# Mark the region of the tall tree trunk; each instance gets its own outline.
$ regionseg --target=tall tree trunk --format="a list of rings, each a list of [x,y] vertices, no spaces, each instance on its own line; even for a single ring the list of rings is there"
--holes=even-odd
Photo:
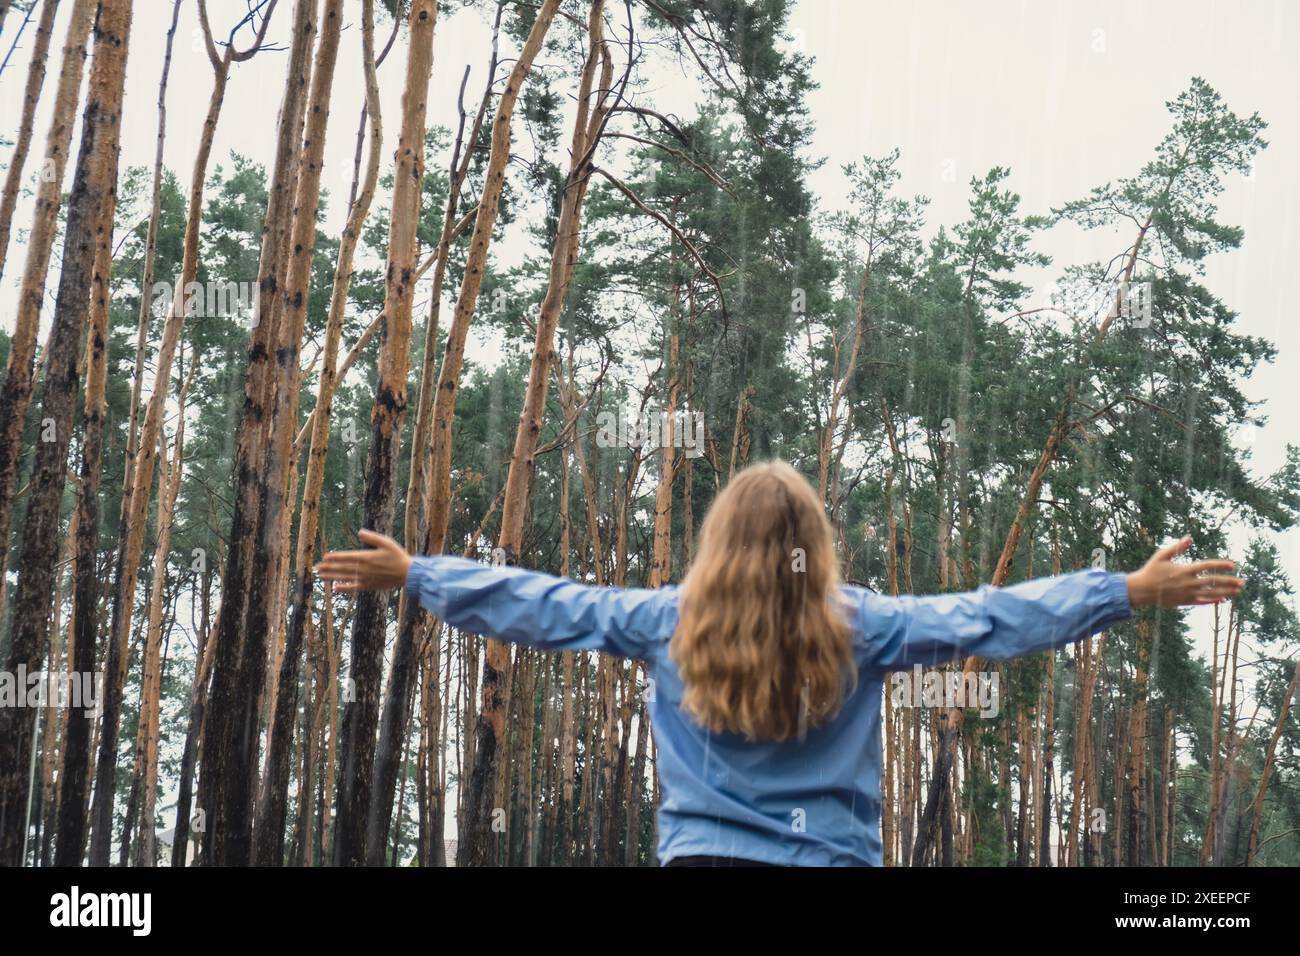
[[[840,409],[855,373],[866,323],[865,309],[867,292],[873,265],[872,257],[869,253],[865,262],[856,297],[853,332],[848,357],[841,377],[839,364],[841,341],[833,340],[835,362],[832,370],[835,377],[827,418],[818,435],[818,491],[822,502],[826,501],[830,469],[833,459],[837,457],[836,433],[840,420]],[[847,442],[847,435],[838,448],[839,455],[843,455],[843,449]]]
[[[58,817],[61,779],[59,769],[66,744],[69,718],[73,716],[71,708],[67,708],[61,720],[52,717],[46,721],[41,744],[42,781],[40,825],[41,841],[39,866],[51,866],[56,821]],[[65,588],[60,583],[54,602],[50,635],[50,648],[46,665],[47,672],[53,674],[59,672],[62,653],[66,675],[71,681],[76,673],[72,657],[75,620],[69,619],[66,640],[64,640],[61,610]],[[77,515],[75,511],[69,523],[69,534],[64,546],[61,562],[67,569],[62,577],[67,583],[66,591],[72,592],[75,580],[77,533]],[[75,716],[81,721],[87,718],[83,711]]]
[[[1154,839],[1158,837],[1158,842],[1151,856],[1151,864],[1155,866],[1169,866],[1167,850],[1169,844],[1168,813],[1169,784],[1174,772],[1173,764],[1174,734],[1172,706],[1167,705],[1163,713],[1161,732],[1161,749],[1159,799],[1153,799],[1151,803],[1152,812],[1157,816],[1150,827]]]
[[[366,528],[388,534],[393,522],[395,474],[406,395],[418,221],[423,170],[427,89],[432,68],[432,46],[437,8],[433,0],[412,0],[409,23],[410,39],[389,236],[384,309],[386,320],[381,332],[377,390],[372,416],[372,436],[368,456],[364,511]],[[351,674],[357,692],[345,709],[342,733],[342,765],[338,788],[338,822],[333,853],[335,865],[358,865],[366,862],[366,842],[385,629],[389,595],[385,592],[364,592],[357,599],[352,635]]]
[[[106,396],[109,302],[108,278],[111,266],[111,250],[107,241],[96,250],[96,274],[105,277],[102,285],[93,286],[89,315],[87,374],[84,396],[82,452],[78,506],[74,519],[78,574],[74,586],[74,638],[79,669],[92,670],[97,640],[99,581],[97,562],[99,537],[99,494],[104,426],[107,409]],[[69,783],[60,804],[66,808],[60,827],[61,834],[55,865],[79,866],[85,850],[85,783],[89,754],[89,737],[93,719],[70,720],[61,778]]]
[[[603,58],[603,0],[592,0],[588,21],[588,51],[579,87],[569,172],[565,179],[546,292],[539,311],[530,371],[505,489],[498,546],[507,564],[517,563],[545,403],[555,331],[576,264],[583,203],[589,182],[591,152],[599,137],[607,110],[605,99],[611,95],[612,66],[609,58]],[[503,684],[509,657],[509,646],[489,639],[485,655],[481,711],[477,729],[475,774],[469,785],[467,838],[471,841],[476,863],[496,858],[496,835],[488,826],[492,807],[500,804],[499,797],[486,784],[496,776],[496,763],[504,730],[506,703]],[[603,63],[600,87],[596,86],[597,67]]]
[[[42,439],[37,446],[23,531],[23,546],[6,670],[39,671],[49,616],[59,542],[59,512],[67,471],[67,457],[87,314],[91,293],[108,297],[108,275],[94,273],[96,250],[112,242],[122,103],[132,6],[130,0],[102,0],[96,25],[95,46],[76,172],[69,202],[63,260],[47,354],[41,413]],[[0,708],[0,865],[21,865],[25,838],[26,772],[33,740],[24,708]]]
[[[138,436],[139,409],[143,383],[153,300],[152,291],[159,221],[161,217],[161,194],[165,129],[165,95],[180,4],[178,0],[173,5],[172,23],[166,38],[164,62],[158,100],[159,122],[155,151],[150,219],[147,231],[144,270],[140,287],[142,291],[138,311],[135,369],[132,384],[122,498],[123,518],[129,517],[130,498],[133,488]],[[145,722],[141,720],[137,733],[136,757],[121,848],[122,865],[126,864],[131,830],[139,797],[140,775],[143,768],[143,737]],[[128,522],[124,519],[119,534],[126,534]]]
[[[1177,754],[1178,746],[1173,724],[1172,711],[1169,716],[1171,740],[1168,783],[1167,788],[1166,841],[1165,855],[1166,865],[1173,865],[1174,861],[1175,837],[1177,830]]]
[[[173,5],[171,25],[166,36],[164,60],[158,95],[159,122],[156,140],[149,225],[147,229],[144,270],[141,283],[135,363],[127,435],[126,461],[124,469],[123,506],[127,507],[133,487],[139,405],[143,381],[152,303],[152,290],[159,224],[161,216],[161,194],[165,132],[165,99],[180,4],[177,0]],[[143,739],[145,721],[141,721],[137,739],[136,758],[128,811],[122,843],[122,860],[125,865],[130,830],[133,820],[141,772],[144,768]],[[97,600],[98,581],[97,576],[87,584],[89,607]],[[94,485],[97,499],[99,462],[97,449],[93,465],[83,465],[83,475],[88,467],[95,469]],[[97,542],[97,536],[88,539],[84,547],[93,555]],[[89,508],[98,508],[92,502]]]
[[[1078,369],[1069,382],[1052,428],[1037,462],[1028,480],[989,583],[994,587],[1003,587],[1007,582],[1020,540],[1038,502],[1042,485],[1063,443],[1075,426],[1072,416],[1083,370]],[[1138,262],[1146,235],[1158,210],[1153,210],[1139,229],[1135,242],[1126,250],[1121,290],[1128,287]],[[955,708],[948,710],[944,737],[939,746],[945,749],[951,747],[960,736],[964,720],[964,711]],[[1094,343],[1104,340],[1115,316],[1122,312],[1122,291],[1117,291],[1114,308],[1094,334]],[[973,673],[978,669],[979,659],[969,656],[962,664],[963,673]],[[975,273],[973,268],[967,287],[968,304]],[[947,786],[947,781],[936,777],[930,786]],[[968,536],[963,535],[963,541],[968,543]]]
[[[203,193],[208,163],[232,63],[250,58],[261,46],[274,8],[268,9],[253,45],[242,54],[229,44],[219,56],[207,17],[206,4],[200,0],[199,13],[203,37],[215,78],[191,179],[181,267],[155,362],[155,386],[145,411],[131,488],[123,503],[123,521],[116,560],[115,586],[108,643],[108,661],[100,745],[96,772],[101,784],[96,787],[92,812],[91,864],[106,866],[110,843],[118,727],[130,629],[156,459],[172,366],[187,311],[188,289],[197,276]],[[212,832],[223,832],[218,824]]]
[[[1130,714],[1130,724],[1128,733],[1129,757],[1126,770],[1128,821],[1117,821],[1117,826],[1126,824],[1125,863],[1130,866],[1139,866],[1143,864],[1141,855],[1144,835],[1149,824],[1149,809],[1145,801],[1142,786],[1145,769],[1148,732],[1147,705],[1148,672],[1151,649],[1151,621],[1144,617],[1137,622],[1137,660],[1135,666],[1135,695]]]
[[[140,288],[145,294],[151,290],[154,282],[158,230],[161,217],[161,200],[166,119],[166,94],[181,0],[174,0],[171,25],[166,37],[163,69],[159,85],[157,105],[159,116],[152,181],[150,218],[146,236],[145,259]],[[133,482],[138,436],[138,419],[151,319],[152,295],[142,294],[138,312],[136,350],[127,433],[126,460],[124,471],[124,495],[129,495]]]
[[[748,418],[752,405],[750,400],[756,393],[754,386],[747,386],[742,389],[738,399],[728,473],[728,482],[734,476],[738,468],[743,468],[748,458],[750,447],[750,437],[748,429]]]
[[[544,0],[506,83],[493,119],[490,148],[483,189],[477,209],[457,302],[449,328],[435,396],[428,482],[428,524],[426,551],[442,552],[449,520],[451,493],[451,428],[469,328],[480,293],[510,154],[511,122],[515,107],[536,56],[541,48],[559,5],[559,0]]]
[[[170,465],[165,462],[160,482],[157,531],[142,671],[140,722],[143,729],[139,758],[142,793],[137,865],[154,866],[156,862],[156,802],[163,657],[163,619],[167,563],[171,548],[174,515],[183,473],[184,439],[184,418],[189,388],[194,378],[197,354],[179,395],[176,433]]]
[[[1205,830],[1200,857],[1200,865],[1207,866],[1213,864],[1218,815],[1217,809],[1221,775],[1224,771],[1221,756],[1221,732],[1228,674],[1228,661],[1232,640],[1235,616],[1230,605],[1222,666],[1219,671],[1218,643],[1220,619],[1219,606],[1214,607],[1215,620],[1214,641],[1211,673],[1213,692],[1211,712],[1211,739],[1209,791]]]
[[[422,798],[428,818],[424,828],[424,857],[421,865],[439,867],[446,865],[444,840],[445,788],[442,772],[446,737],[443,729],[446,719],[445,698],[440,683],[442,629],[437,629],[430,636],[421,659],[421,731],[424,739],[425,765],[421,775],[426,795]]]
[[[1231,670],[1226,659],[1224,665],[1225,682],[1228,688],[1228,704],[1225,729],[1227,737],[1219,779],[1219,789],[1211,795],[1208,813],[1210,820],[1210,831],[1206,841],[1210,854],[1209,862],[1215,865],[1222,865],[1227,851],[1227,813],[1237,774],[1235,767],[1240,736],[1237,730],[1239,718],[1237,703],[1239,653],[1242,630],[1242,622],[1233,603],[1229,629]]]
[[[11,227],[24,168],[33,135],[34,117],[44,82],[49,48],[59,0],[43,0],[27,78],[19,127],[0,199],[0,277],[3,273]]]
[[[373,0],[363,3],[362,56],[366,82],[366,114],[370,123],[370,146],[366,170],[360,192],[353,202],[339,247],[333,281],[317,400],[310,422],[310,446],[300,513],[294,570],[293,601],[279,681],[279,695],[292,694],[297,682],[297,655],[311,610],[312,577],[310,564],[314,543],[319,536],[320,503],[335,391],[339,377],[337,358],[357,243],[375,193],[382,146],[382,125],[374,48]],[[274,817],[282,816],[287,798],[287,760],[277,766],[274,726],[264,797],[266,804],[260,813],[259,853],[278,860],[274,831],[266,829]],[[275,722],[285,724],[290,714],[275,712]]]
[[[235,490],[220,609],[211,639],[215,641],[212,680],[202,722],[201,752],[203,765],[197,803],[205,818],[203,855],[224,858],[231,853],[247,852],[246,846],[233,851],[224,843],[226,836],[246,837],[246,827],[231,827],[239,833],[226,833],[218,791],[225,769],[239,760],[256,761],[256,755],[237,755],[232,748],[246,729],[234,723],[249,689],[240,684],[254,545],[263,487],[260,476],[266,442],[272,382],[271,356],[276,339],[288,261],[288,242],[298,177],[307,94],[310,81],[312,39],[315,33],[317,0],[297,0],[294,7],[291,48],[277,127],[276,163],[273,169],[258,264],[259,285],[249,342],[243,406],[237,432],[234,471]]]
[[[1046,675],[1046,700],[1042,716],[1042,726],[1043,740],[1040,771],[1041,787],[1038,809],[1038,834],[1037,865],[1041,867],[1052,867],[1050,851],[1055,752],[1055,682],[1056,654],[1052,653],[1048,659]]]
[[[21,439],[33,390],[35,350],[49,260],[58,229],[58,214],[62,199],[62,187],[81,85],[87,42],[96,9],[96,0],[74,0],[68,24],[56,94],[46,140],[44,163],[37,193],[3,387],[0,391],[0,614],[7,605],[7,562],[11,533],[15,489],[21,452]]]
[[[330,653],[327,677],[327,713],[329,717],[328,729],[329,739],[322,787],[329,788],[335,784],[338,746],[338,671],[341,652],[342,628],[337,643],[334,636],[332,582],[325,582],[323,596],[324,642]],[[321,857],[324,862],[328,847],[332,845],[334,832],[331,801],[324,795],[321,817]]]
[[[1259,784],[1252,806],[1251,822],[1245,859],[1246,867],[1253,865],[1259,846],[1259,835],[1264,805],[1271,774],[1275,764],[1277,748],[1289,716],[1291,704],[1300,681],[1300,661],[1298,661],[1282,699],[1277,720],[1267,747]]]
[[[1104,643],[1104,635],[1098,639],[1094,648],[1093,641],[1089,638],[1077,645],[1076,664],[1076,679],[1078,711],[1074,734],[1075,743],[1073,760],[1071,809],[1069,827],[1068,866],[1078,866],[1078,837],[1080,821],[1087,827],[1089,823],[1084,815],[1084,789],[1092,759],[1088,744],[1089,737],[1088,730],[1092,723],[1093,696]]]
[[[487,110],[497,64],[497,42],[503,6],[498,6],[484,93],[469,134],[465,137],[464,89],[469,75],[468,64],[460,85],[460,121],[451,160],[441,236],[434,254],[435,266],[425,333],[416,418],[413,431],[403,527],[405,547],[409,550],[441,551],[446,531],[445,524],[432,531],[427,525],[432,476],[429,422],[435,414],[434,382],[436,371],[436,352],[442,292],[453,240],[468,222],[456,223],[460,195]],[[420,635],[427,635],[431,621],[404,589],[400,594],[397,614],[398,628],[372,775],[373,798],[367,823],[370,864],[375,865],[386,840],[392,809],[399,742],[404,738],[409,717],[405,707],[410,697],[411,675],[417,660]],[[438,536],[436,545],[428,540],[432,532]],[[436,680],[430,690],[437,692]]]
[[[889,444],[893,463],[885,475],[885,506],[887,525],[887,560],[889,593],[896,597],[899,593],[899,555],[902,554],[908,594],[912,591],[911,565],[912,543],[910,510],[906,502],[906,486],[904,490],[902,506],[904,521],[902,548],[899,547],[898,511],[894,507],[893,487],[896,472],[903,468],[906,477],[905,460],[900,447],[892,415],[886,400],[881,398],[881,418]],[[894,767],[897,760],[895,730],[892,723],[893,713],[892,694],[886,692],[884,696],[885,720],[885,743],[884,804],[882,814],[882,843],[885,849],[885,866],[894,865],[893,846],[898,830],[894,809]],[[911,801],[905,797],[902,804],[906,808]],[[910,842],[910,826],[908,828],[907,842]]]
[[[562,676],[556,775],[558,783],[553,790],[547,825],[549,850],[546,861],[548,865],[567,860],[568,854],[566,819],[572,804],[573,790],[573,764],[570,758],[571,751],[576,749],[576,728],[575,713],[578,703],[574,684],[575,668],[575,652],[567,651],[560,654]],[[567,448],[561,451],[560,502],[560,572],[562,577],[569,577],[571,565],[572,535],[570,513],[570,477],[569,452]],[[575,427],[573,434],[575,443],[581,441],[580,431]],[[566,406],[566,420],[570,412]],[[570,346],[570,362],[573,356]]]
[[[270,618],[282,583],[275,559],[283,550],[288,520],[292,441],[297,430],[300,367],[299,356],[309,298],[322,165],[334,74],[342,26],[342,0],[326,0],[312,80],[289,246],[289,259],[278,330],[270,435],[266,448],[256,546],[251,571],[244,644],[239,659],[242,686],[261,689],[265,682],[267,639],[283,625],[279,615]],[[300,627],[283,656],[284,669],[272,678],[280,681],[268,745],[269,779],[256,837],[256,863],[265,866],[282,864],[285,819],[294,716],[298,699],[298,668],[302,631]],[[244,841],[252,837],[245,815],[252,800],[258,748],[258,716],[254,694],[245,695],[235,726],[242,724],[240,736],[232,741],[235,773],[226,775],[214,794],[224,805],[217,812],[238,827],[238,837],[229,843],[229,860],[214,856],[214,862],[243,863],[248,857]],[[301,536],[309,549],[316,535]]]
[[[625,695],[626,731],[630,734],[630,721],[633,708],[639,710],[636,748],[630,774],[625,781],[623,806],[627,822],[624,864],[636,865],[639,858],[640,814],[642,800],[645,744],[648,717],[636,677],[637,666],[634,661]],[[649,587],[661,587],[670,582],[672,574],[672,517],[673,487],[676,471],[674,436],[661,433],[661,464],[656,496],[652,559],[647,583]],[[665,429],[675,426],[681,379],[678,318],[679,285],[674,283],[672,300],[673,304],[665,373],[668,377],[667,403],[660,409]]]
[[[559,825],[560,860],[565,863],[572,861],[576,766],[579,736],[578,715],[580,696],[586,690],[587,656],[583,658],[581,677],[575,685],[575,652],[565,652],[564,657],[564,677],[567,713],[562,714],[562,769],[561,773],[562,813]],[[587,529],[594,560],[594,575],[597,585],[604,584],[604,572],[601,557],[603,553],[598,517],[595,480],[588,466],[580,429],[574,427],[573,451],[582,486]],[[577,395],[574,380],[574,359],[571,341],[568,359],[568,384],[564,399],[566,419],[576,421],[578,413]],[[566,545],[561,558],[561,572],[567,576],[569,572],[569,549]],[[565,530],[567,534],[567,483],[564,496]],[[568,470],[566,461],[562,474],[567,482]]]
[[[190,832],[194,769],[197,761],[197,752],[208,695],[208,686],[216,644],[212,637],[209,621],[210,597],[212,573],[211,566],[205,563],[203,572],[202,599],[203,625],[200,631],[194,678],[191,688],[189,722],[179,772],[179,786],[172,849],[171,866],[178,868],[187,865]]]

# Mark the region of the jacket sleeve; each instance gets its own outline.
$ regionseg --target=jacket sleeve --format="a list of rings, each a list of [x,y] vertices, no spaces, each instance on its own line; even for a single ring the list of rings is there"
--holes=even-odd
[[[563,578],[516,567],[494,567],[458,557],[439,555],[413,558],[405,587],[429,612],[452,626],[492,638],[547,650],[597,650],[623,657],[648,659],[657,645],[670,638],[675,622],[675,588],[650,589],[623,589],[585,585]]]
[[[1037,579],[1003,588],[982,586],[975,591],[927,596],[882,596],[854,586],[844,588],[866,668],[885,671],[945,662],[968,656],[1002,660],[1057,648],[1083,639],[1131,615],[1125,574],[1094,569]]]

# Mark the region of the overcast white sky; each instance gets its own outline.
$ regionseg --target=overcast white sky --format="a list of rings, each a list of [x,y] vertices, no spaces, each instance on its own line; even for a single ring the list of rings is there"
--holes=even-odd
[[[1093,186],[1135,173],[1170,126],[1164,104],[1185,88],[1192,75],[1204,77],[1240,116],[1258,111],[1270,126],[1252,178],[1234,177],[1220,199],[1221,221],[1245,228],[1243,247],[1209,262],[1207,285],[1240,314],[1239,330],[1268,338],[1278,346],[1278,359],[1244,386],[1247,396],[1263,401],[1269,424],[1253,435],[1254,462],[1262,474],[1284,463],[1286,443],[1300,444],[1300,418],[1295,414],[1300,330],[1293,313],[1300,291],[1300,195],[1295,182],[1300,163],[1300,4],[1278,0],[1147,2],[1050,2],[1046,0],[895,3],[803,0],[793,18],[796,42],[817,59],[814,75],[822,87],[809,99],[817,125],[813,149],[830,160],[811,182],[824,207],[832,209],[844,194],[838,165],[861,154],[880,155],[897,145],[901,150],[902,190],[931,196],[930,223],[954,223],[964,218],[968,179],[998,164],[1011,168],[1010,186],[1022,195],[1024,210],[1036,213],[1087,193]],[[1058,226],[1036,243],[1060,265],[1112,257],[1130,238]],[[1292,530],[1278,541],[1293,583],[1300,580],[1300,532]],[[1193,610],[1197,646],[1208,655],[1211,609]],[[1055,271],[1052,267],[1025,281],[1045,285]],[[1248,535],[1235,535],[1233,557],[1240,557]],[[943,176],[955,164],[956,182]]]
[[[1184,89],[1192,75],[1202,75],[1240,115],[1258,111],[1270,125],[1253,178],[1236,177],[1221,199],[1221,220],[1245,227],[1244,248],[1210,262],[1207,284],[1241,314],[1241,330],[1272,339],[1280,358],[1245,387],[1251,397],[1265,401],[1269,422],[1252,440],[1258,469],[1271,472],[1283,462],[1285,442],[1300,444],[1295,361],[1300,335],[1290,309],[1300,293],[1296,170],[1300,168],[1297,98],[1300,88],[1300,4],[1282,0],[1168,0],[1020,0],[885,2],[878,0],[802,0],[792,17],[794,44],[815,58],[814,76],[821,86],[809,99],[816,128],[810,153],[828,160],[810,184],[824,211],[843,202],[842,162],[901,148],[902,190],[930,196],[929,223],[954,223],[964,218],[968,179],[995,165],[1009,166],[1025,212],[1040,212],[1141,167],[1169,125],[1163,104]],[[213,153],[214,165],[236,150],[269,166],[286,53],[267,52],[234,67]],[[129,61],[122,164],[152,163],[157,116],[154,106],[171,0],[137,0]],[[195,3],[185,0],[170,84],[165,162],[186,182],[211,87],[211,71],[198,37]],[[339,63],[327,146],[326,185],[334,196],[325,228],[336,233],[341,225],[362,96],[357,0],[347,0],[348,24]],[[439,17],[429,122],[454,127],[456,92],[465,62],[473,65],[468,97],[477,98],[489,29],[477,13]],[[1128,239],[1058,227],[1037,242],[1059,265],[1112,256]],[[17,125],[34,21],[0,80],[0,129],[11,135]],[[405,44],[403,37],[381,70],[387,155],[395,144]],[[656,101],[688,114],[698,95],[696,85],[668,68],[653,81]],[[38,113],[33,154],[41,150],[70,2],[61,4],[44,101]],[[14,244],[0,290],[0,321],[10,328],[22,253]],[[245,8],[244,0],[211,0],[213,27],[222,35]],[[1300,580],[1300,531],[1280,541],[1293,580]],[[282,0],[270,32],[273,40],[285,39],[292,1]],[[0,56],[11,44],[18,19],[11,13],[0,41]],[[15,233],[30,221],[31,201],[22,202],[15,220]],[[509,258],[523,248],[514,240],[497,250]],[[1025,279],[1046,286],[1053,269]]]

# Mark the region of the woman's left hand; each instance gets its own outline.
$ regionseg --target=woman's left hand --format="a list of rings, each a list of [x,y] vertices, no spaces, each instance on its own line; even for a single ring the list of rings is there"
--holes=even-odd
[[[369,530],[360,530],[359,535],[362,542],[370,546],[367,550],[330,552],[326,554],[313,570],[321,579],[336,582],[335,590],[345,593],[401,587],[405,584],[412,559],[402,546],[392,538]]]
[[[1168,608],[1209,604],[1235,599],[1240,593],[1246,582],[1242,579],[1226,573],[1235,569],[1232,561],[1220,559],[1203,560],[1189,563],[1175,562],[1175,558],[1187,552],[1193,544],[1189,535],[1157,551],[1141,570],[1127,575],[1127,586],[1131,607],[1158,606]]]

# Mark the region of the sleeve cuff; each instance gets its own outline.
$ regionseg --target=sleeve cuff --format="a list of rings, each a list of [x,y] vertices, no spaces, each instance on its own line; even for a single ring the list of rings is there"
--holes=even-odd
[[[1107,615],[1110,620],[1122,620],[1132,616],[1132,608],[1130,602],[1127,581],[1127,575],[1123,573],[1111,572],[1106,583],[1106,605]]]
[[[441,616],[442,611],[438,585],[436,564],[438,555],[432,556],[414,556],[409,566],[405,586],[424,608],[436,616]]]

